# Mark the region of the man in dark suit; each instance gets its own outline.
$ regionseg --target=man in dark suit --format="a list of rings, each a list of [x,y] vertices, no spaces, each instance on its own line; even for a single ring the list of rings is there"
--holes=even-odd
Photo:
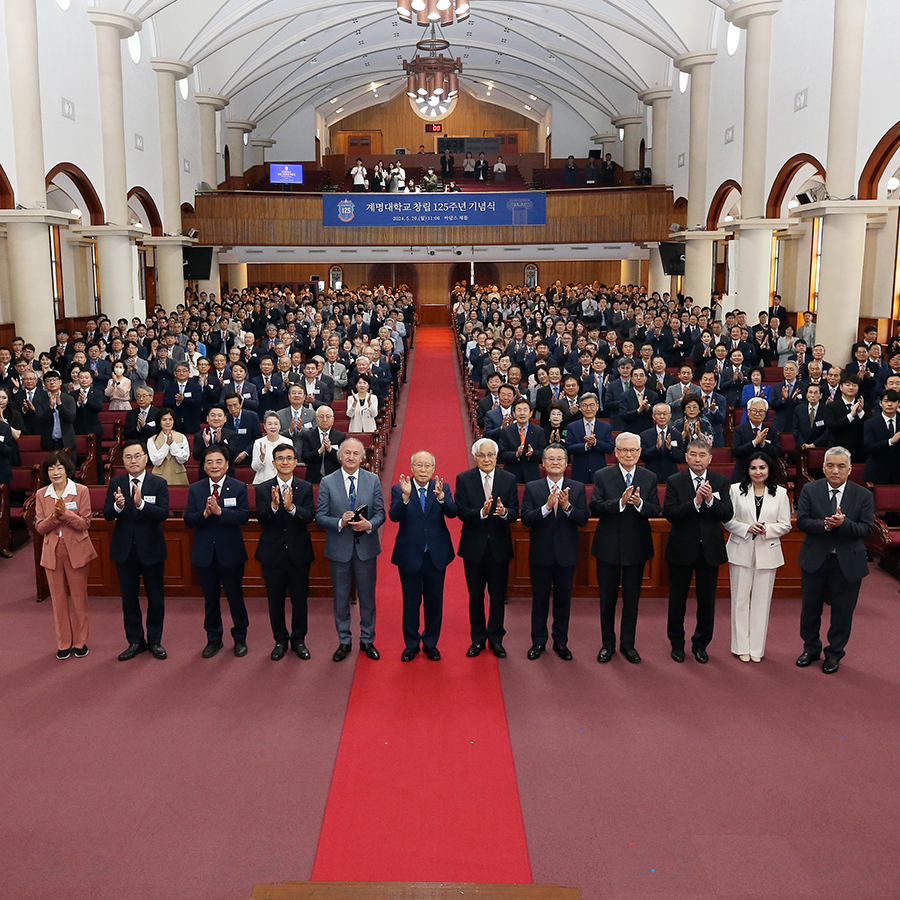
[[[334,414],[331,407],[322,405],[316,411],[316,426],[309,429],[303,429],[301,439],[301,457],[306,467],[305,480],[310,483],[317,484],[326,476],[340,469],[339,449],[347,435],[333,428]]]
[[[846,448],[833,446],[826,453],[824,463],[825,478],[805,485],[798,500],[797,526],[805,535],[798,559],[801,569],[802,595],[800,633],[805,649],[797,660],[797,667],[807,667],[820,658],[822,651],[820,631],[824,599],[829,594],[831,605],[831,618],[824,655],[823,672],[830,674],[837,672],[848,641],[862,579],[869,573],[864,542],[874,528],[874,498],[868,490],[850,481],[851,458]]]
[[[508,655],[502,643],[505,634],[504,623],[509,564],[514,555],[510,526],[518,517],[518,497],[515,476],[507,471],[496,468],[498,456],[497,443],[483,438],[473,443],[472,452],[477,467],[459,473],[456,480],[456,502],[458,516],[462,523],[458,554],[463,560],[468,591],[471,644],[466,653],[470,657],[476,657],[487,645],[499,659]],[[484,598],[486,588],[488,593],[489,615],[485,621]]]
[[[306,391],[307,401],[317,408],[322,405],[329,405],[333,400],[333,387],[319,377],[317,364],[310,360],[304,365],[304,377],[301,383]],[[349,378],[348,383],[356,383]]]
[[[702,374],[700,378],[700,396],[704,403],[703,415],[713,428],[713,447],[725,447],[724,426],[726,419],[726,401],[723,395],[716,391],[716,372],[710,371]]]
[[[206,341],[207,345],[208,354],[212,354],[221,353],[227,356],[230,349],[234,346],[235,340],[235,336],[229,329],[230,320],[228,316],[223,316],[220,320],[216,329],[212,331]]]
[[[733,482],[740,480],[745,470],[747,458],[756,451],[765,451],[774,461],[782,456],[779,435],[774,426],[765,422],[768,411],[768,402],[762,397],[753,397],[748,399],[746,409],[746,417],[734,428],[732,436],[732,455],[735,461],[732,477]]]
[[[249,520],[249,506],[246,484],[227,475],[229,459],[227,448],[217,445],[207,450],[203,463],[206,477],[190,486],[184,517],[185,526],[195,529],[191,558],[204,595],[207,644],[202,653],[203,658],[212,658],[222,649],[223,626],[220,603],[221,593],[224,588],[231,614],[235,657],[247,656],[246,638],[249,621],[244,600],[242,581],[247,555],[241,528]]]
[[[167,548],[162,526],[169,513],[169,490],[166,480],[146,471],[148,457],[145,446],[140,440],[125,440],[122,452],[125,473],[110,480],[104,507],[104,518],[115,523],[110,541],[109,557],[116,565],[121,594],[125,632],[128,646],[117,658],[126,661],[147,650],[157,659],[165,659],[167,654],[161,643],[164,618],[164,572]],[[146,638],[139,597],[140,583],[142,576],[147,597]]]
[[[256,413],[251,410],[244,410],[241,395],[236,393],[226,394],[225,403],[228,414],[226,425],[236,433],[231,445],[233,456],[228,456],[233,465],[250,465],[250,457],[254,441],[261,436],[261,431],[259,419]]]
[[[36,419],[41,437],[40,444],[42,450],[69,448],[74,458],[76,446],[76,434],[74,428],[76,407],[74,399],[61,391],[62,381],[59,371],[49,370],[44,376],[43,381],[46,394],[42,397],[35,394]]]
[[[900,403],[900,394],[895,390],[887,389],[880,399],[880,413],[874,415],[864,423],[864,440],[867,456],[863,480],[876,484],[900,484],[900,418],[897,414]]]
[[[484,419],[483,436],[487,437],[499,442],[502,430],[514,424],[512,406],[516,396],[516,390],[512,385],[504,384],[498,390],[499,399],[498,406],[488,412]]]
[[[514,422],[501,430],[498,442],[500,448],[499,457],[505,469],[516,477],[517,482],[523,484],[539,478],[540,462],[547,439],[543,430],[531,423],[532,408],[528,399],[521,397],[514,401],[512,409]]]
[[[635,648],[635,635],[641,586],[645,564],[655,554],[649,520],[660,515],[656,476],[651,470],[637,466],[641,453],[641,440],[635,433],[623,432],[616,437],[615,452],[618,464],[599,471],[595,474],[590,513],[598,519],[591,554],[596,558],[599,591],[602,646],[597,658],[600,663],[609,663],[616,649],[615,617],[619,585],[621,580],[623,600],[619,645],[624,657],[631,663],[640,663],[641,659]]]
[[[825,417],[826,405],[821,401],[822,387],[819,383],[810,383],[805,386],[806,401],[797,405],[794,411],[794,418],[792,431],[796,450],[828,446],[828,436]]]
[[[772,395],[771,408],[773,412],[773,422],[774,430],[780,433],[791,431],[794,419],[794,412],[797,406],[804,406],[803,393],[803,386],[799,379],[799,372],[796,362],[788,361],[783,367],[784,380],[772,387]]]
[[[203,404],[202,389],[197,381],[189,377],[190,367],[185,363],[178,363],[175,367],[175,380],[169,384],[164,393],[163,406],[173,410],[175,419],[175,429],[186,435],[194,434],[200,430],[201,413]]]
[[[653,427],[640,433],[641,447],[641,455],[648,470],[653,472],[659,482],[665,482],[668,477],[679,472],[678,465],[685,462],[684,442],[681,433],[671,426],[671,411],[668,403],[660,402],[653,406]]]
[[[22,415],[25,427],[25,434],[36,435],[40,433],[40,424],[38,420],[38,410],[46,404],[46,390],[39,383],[37,374],[32,368],[27,368],[21,376],[21,387],[15,392],[14,397],[16,404]]]
[[[87,349],[87,357],[88,355],[87,367],[91,372],[94,382],[101,390],[105,390],[108,383],[112,376],[112,368],[109,362],[101,356],[101,347],[99,343],[91,343]]]
[[[405,647],[400,659],[405,662],[413,660],[421,647],[429,660],[438,661],[441,657],[437,645],[441,631],[445,571],[455,555],[445,519],[456,517],[457,509],[449,489],[440,478],[434,478],[435,458],[429,451],[419,451],[411,457],[412,479],[401,473],[398,485],[392,487],[389,517],[399,525],[391,562],[398,567],[401,582],[403,605],[402,622]],[[423,611],[424,627],[420,632],[420,607]]]
[[[259,415],[264,418],[266,412],[282,410],[286,403],[286,398],[282,376],[274,371],[274,362],[269,356],[263,356],[260,362],[260,375],[251,381],[257,389],[259,396]]]
[[[307,526],[316,518],[312,487],[293,475],[297,460],[293,445],[286,440],[275,447],[272,457],[277,476],[256,485],[256,514],[262,529],[255,555],[262,568],[266,587],[270,621],[275,642],[271,655],[273,662],[282,659],[290,646],[303,661],[311,658],[305,643],[308,626],[308,600],[310,566],[315,557]],[[290,633],[286,624],[285,603],[289,591],[292,609]]]
[[[788,322],[788,312],[781,302],[781,295],[775,294],[773,298],[773,304],[769,309],[769,318],[776,317],[779,319],[779,333],[784,334],[785,327]]]
[[[158,410],[153,408],[152,404],[154,396],[152,389],[145,387],[137,388],[136,395],[137,406],[126,413],[123,429],[123,436],[127,439],[137,439],[145,442],[157,433]]]
[[[632,372],[630,389],[625,390],[619,403],[619,419],[623,424],[623,430],[629,430],[634,433],[645,430],[653,425],[652,408],[662,397],[654,391],[647,388],[647,373],[643,368],[637,367]]]
[[[613,443],[612,430],[609,424],[597,418],[599,404],[596,396],[592,394],[584,394],[580,399],[579,405],[582,413],[582,418],[573,422],[568,426],[566,434],[566,449],[572,464],[572,478],[584,484],[592,483],[595,473],[606,466],[606,454],[613,452]]]
[[[235,431],[227,426],[228,418],[225,408],[217,403],[208,412],[206,425],[193,436],[192,455],[195,460],[202,462],[208,447],[219,445],[227,447],[230,461],[228,474],[233,475],[234,471],[233,460],[236,437]]]
[[[749,383],[749,368],[743,364],[744,356],[742,350],[733,350],[729,362],[725,363],[719,385],[719,392],[725,397],[727,407],[733,408],[742,406],[742,397],[743,387]]]
[[[707,647],[713,635],[716,590],[719,566],[728,561],[722,523],[733,518],[729,479],[708,469],[712,458],[710,449],[704,440],[692,440],[686,450],[687,469],[667,479],[663,515],[672,524],[666,550],[666,560],[669,566],[670,586],[667,632],[672,648],[671,657],[680,664],[685,658],[685,639],[684,622],[688,593],[692,576],[696,574],[697,622],[692,639],[692,651],[698,663],[708,663]]]
[[[503,381],[502,376],[498,373],[492,373],[488,380],[487,390],[485,396],[480,399],[476,408],[476,421],[479,427],[483,429],[485,418],[490,411],[499,405],[499,389]]]
[[[76,405],[76,411],[74,425],[76,435],[95,434],[99,441],[104,437],[104,429],[99,415],[103,408],[104,392],[94,382],[89,370],[85,368],[80,370],[77,374],[76,388],[69,393]]]
[[[589,515],[584,484],[564,477],[568,457],[564,447],[551,443],[544,451],[543,462],[547,477],[526,485],[522,507],[522,523],[530,529],[529,562],[533,596],[531,634],[532,645],[528,652],[528,659],[535,660],[544,652],[548,637],[548,620],[551,590],[553,594],[553,649],[562,660],[572,660],[572,655],[567,645],[572,586],[579,548],[579,528],[587,523]]]
[[[863,397],[859,395],[860,383],[857,375],[841,374],[839,391],[831,402],[826,404],[825,419],[831,445],[845,447],[859,464],[865,460],[864,427],[868,416]]]

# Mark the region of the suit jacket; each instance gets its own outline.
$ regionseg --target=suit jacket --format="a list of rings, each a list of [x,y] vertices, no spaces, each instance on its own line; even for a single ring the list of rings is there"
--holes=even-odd
[[[325,557],[336,562],[349,562],[355,546],[359,558],[364,560],[376,558],[381,551],[378,529],[385,523],[385,508],[379,477],[361,467],[357,472],[356,506],[367,505],[371,527],[370,532],[356,532],[349,526],[338,530],[338,524],[344,512],[351,510],[349,497],[345,488],[342,468],[338,469],[321,480],[316,511],[316,523],[326,531]]]
[[[825,478],[804,485],[799,498],[797,510],[797,526],[805,535],[798,559],[801,568],[814,573],[824,564],[830,551],[834,549],[844,577],[850,581],[860,580],[868,574],[868,566],[864,542],[871,534],[874,527],[874,497],[868,490],[850,481],[846,481],[842,498],[841,509],[846,518],[839,528],[826,532],[824,521],[831,513],[830,486]]]
[[[888,445],[888,430],[883,416],[880,411],[864,423],[864,442],[867,455],[864,473],[864,479],[875,484],[893,484],[900,483],[900,442]],[[895,416],[895,428],[900,427],[900,416]]]
[[[455,489],[457,514],[463,524],[458,549],[460,558],[479,563],[488,552],[496,563],[506,563],[514,557],[510,525],[518,519],[519,513],[517,484],[514,474],[496,467],[493,472],[492,496],[499,499],[507,511],[505,517],[491,516],[481,519],[481,511],[485,501],[481,471],[476,467],[457,474]]]
[[[156,434],[158,429],[159,410],[151,406],[147,411],[146,421],[142,428],[138,429],[138,418],[141,411],[138,407],[129,410],[126,414],[123,426],[123,436],[127,439],[139,439],[146,442]]]
[[[198,381],[194,378],[189,378],[183,388],[174,381],[169,384],[164,393],[163,406],[171,408],[174,414],[176,430],[186,434],[193,434],[200,430],[201,414],[203,407],[203,392]],[[175,402],[180,390],[182,391],[183,400],[180,405]]]
[[[619,566],[642,564],[654,556],[653,540],[649,519],[659,517],[660,513],[656,475],[648,469],[636,466],[633,473],[633,485],[638,488],[643,501],[640,511],[628,503],[620,512],[620,500],[627,486],[619,465],[614,465],[597,472],[594,477],[590,511],[598,520],[592,545],[591,554],[599,560]]]
[[[261,436],[260,422],[256,413],[250,410],[243,409],[236,428],[233,416],[227,415],[225,427],[235,431],[235,436],[231,441],[232,459],[241,452],[247,453],[248,457],[243,464],[249,465],[249,457],[252,452],[252,446],[256,439]]]
[[[735,368],[730,361],[725,363],[718,387],[719,391],[726,399],[727,407],[735,407],[742,406],[743,387],[749,383],[749,368],[745,365]]]
[[[483,432],[483,436],[491,439],[499,443],[500,434],[504,428],[509,426],[503,426],[504,410],[499,406],[495,409],[491,409],[487,414],[484,420]],[[506,414],[512,416],[512,408],[510,407]]]
[[[529,562],[537,565],[550,566],[556,563],[562,566],[573,567],[578,564],[579,550],[579,528],[587,523],[589,515],[584,484],[567,478],[562,481],[562,490],[568,488],[571,510],[569,515],[555,510],[545,517],[541,511],[549,498],[550,492],[546,477],[526,484],[522,507],[522,523],[530,529]]]
[[[105,520],[116,522],[111,536],[109,556],[113,562],[122,563],[127,562],[133,546],[136,550],[139,561],[145,565],[155,564],[167,559],[167,548],[162,526],[169,514],[169,487],[164,478],[148,472],[144,475],[142,490],[143,508],[138,510],[133,504],[130,477],[127,473],[114,477],[109,484],[103,512]],[[115,491],[120,489],[126,501],[121,513],[115,510]]]
[[[265,383],[262,375],[252,379],[252,384],[256,387],[259,398],[259,414],[262,419],[267,412],[281,410],[287,402],[281,374],[276,372],[271,375],[271,388],[268,392],[264,391]]]
[[[87,393],[85,405],[80,404],[81,389],[69,392],[76,405],[76,411],[74,423],[74,428],[77,435],[95,434],[102,439],[104,435],[104,429],[99,414],[103,409],[104,393],[100,388],[93,384]]]
[[[195,460],[201,463],[209,446],[227,446],[229,454],[229,474],[233,474],[234,462],[234,458],[236,454],[235,445],[236,434],[233,429],[223,426],[221,432],[219,441],[211,440],[211,444],[207,445],[204,439],[204,429],[199,430],[193,437],[192,446],[192,455]]]
[[[230,375],[222,380],[222,387],[219,402],[224,405],[226,396],[230,393],[240,393],[242,400],[243,409],[257,413],[259,406],[259,394],[256,387],[252,382],[245,380],[238,385]]]
[[[76,405],[74,400],[70,395],[60,392],[59,397],[59,414],[63,446],[74,451],[76,446],[76,435],[74,427],[76,412]],[[35,394],[35,404],[37,415],[37,422],[40,430],[41,440],[41,449],[50,450],[51,446],[54,417],[50,408],[49,397],[46,393],[41,397]]]
[[[184,524],[195,529],[191,558],[194,566],[207,567],[213,565],[214,553],[222,565],[236,566],[248,560],[241,527],[249,520],[249,507],[247,487],[243,482],[226,475],[218,501],[222,514],[204,518],[203,513],[208,499],[211,494],[211,486],[208,478],[203,478],[190,486],[184,517]]]
[[[729,564],[760,569],[774,569],[784,564],[780,538],[791,531],[791,510],[789,498],[784,487],[777,485],[775,497],[765,491],[760,515],[757,520],[754,494],[751,485],[746,494],[742,494],[740,484],[734,482],[729,490],[734,513],[733,518],[725,523],[725,527],[730,534],[726,547]],[[748,534],[749,527],[758,521],[766,524],[766,536]]]
[[[401,572],[414,573],[420,571],[427,551],[436,569],[445,569],[453,559],[455,555],[450,534],[445,519],[457,517],[457,509],[448,486],[444,486],[445,498],[443,504],[437,500],[434,493],[435,480],[433,478],[426,487],[426,504],[422,511],[418,485],[412,481],[412,493],[407,503],[403,502],[402,490],[399,484],[392,487],[389,514],[390,519],[399,525],[391,561]]]
[[[94,384],[102,390],[106,387],[109,381],[112,377],[112,369],[110,363],[106,360],[99,357],[96,361],[88,360],[87,367],[91,370],[93,378]]]
[[[706,564],[713,566],[724,564],[727,560],[722,523],[733,519],[733,509],[730,497],[730,481],[724,476],[708,469],[706,476],[714,493],[711,505],[701,504],[699,511],[694,506],[695,490],[692,470],[688,469],[667,478],[663,515],[672,524],[666,551],[666,562],[684,565],[692,563],[701,551]]]
[[[831,445],[843,446],[851,452],[854,463],[862,463],[865,458],[864,430],[865,422],[869,415],[869,410],[865,409],[862,419],[855,417],[849,421],[850,406],[845,403],[839,390],[834,400],[825,406],[825,420]]]
[[[757,447],[753,444],[754,434],[753,427],[749,421],[745,419],[734,428],[732,435],[732,455],[735,461],[735,465],[731,480],[736,481],[743,475],[746,459],[757,450],[763,451],[775,460],[782,456],[779,435],[771,421],[764,421],[762,428],[768,428],[768,433],[763,444]]]
[[[494,397],[489,392],[479,400],[476,409],[476,420],[478,427],[483,428],[486,416],[494,408]]]
[[[547,444],[547,439],[543,430],[529,421],[525,441],[525,449],[521,457],[516,456],[520,443],[519,424],[513,424],[501,430],[497,440],[499,447],[499,461],[504,465],[504,470],[514,475],[518,483],[523,484],[540,477],[540,463],[543,451]],[[532,449],[531,456],[526,456],[528,446]]]
[[[320,483],[323,479],[321,467],[323,457],[319,453],[322,443],[318,426],[310,429],[303,429],[301,439],[301,458],[306,467],[305,480],[311,483]],[[345,434],[332,428],[328,433],[332,445],[331,450],[324,454],[325,469],[323,473],[326,477],[340,469],[340,463],[338,459],[338,448],[345,438]]]
[[[10,426],[5,420],[0,423],[0,484],[10,483],[12,479],[11,465],[17,460],[17,445]]]
[[[549,421],[549,406],[555,399],[552,389],[549,385],[544,385],[537,390],[535,402],[536,409],[540,416],[540,425],[545,428]],[[562,402],[563,394],[561,384],[559,387],[559,398]]]
[[[654,426],[640,433],[641,445],[641,456],[647,469],[655,474],[659,482],[663,482],[670,476],[679,472],[678,464],[685,462],[685,448],[682,434],[669,424],[666,429],[666,437],[671,436],[671,444],[668,450],[665,444],[665,437],[662,448],[657,448],[657,431],[655,423]]]
[[[672,413],[673,417],[681,417],[681,403],[684,393],[684,388],[680,381],[673,384],[668,387],[665,396],[665,401],[669,406]],[[689,385],[689,392],[698,396],[702,393],[699,385],[693,383]]]
[[[807,408],[804,399],[805,395],[803,386],[798,377],[794,384],[794,390],[790,392],[787,399],[783,399],[783,389],[790,387],[784,380],[771,388],[770,407],[773,411],[773,418],[776,429],[779,433],[791,431],[793,426],[795,409],[799,406]]]
[[[592,483],[595,473],[606,466],[606,454],[614,451],[612,430],[609,424],[599,419],[594,419],[594,434],[597,439],[595,444],[589,448],[585,445],[586,427],[583,418],[569,424],[566,434],[566,447],[572,468],[572,478],[584,484]]]
[[[818,447],[828,447],[828,435],[825,414],[827,406],[821,400],[817,407],[816,414],[813,425],[809,424],[809,403],[803,403],[795,405],[792,431],[797,449],[804,444],[811,443]]]
[[[278,477],[256,484],[256,516],[262,528],[254,558],[263,566],[279,566],[286,561],[292,564],[299,565],[311,563],[315,557],[308,526],[315,518],[315,509],[312,486],[296,477],[291,478],[294,514],[287,512],[280,501],[276,510],[272,510],[272,488],[278,486]]]
[[[55,497],[47,496],[48,488],[42,487],[35,495],[35,529],[44,536],[41,560],[41,565],[49,569],[56,569],[57,562],[56,553],[59,542],[59,531],[63,532],[67,552],[73,568],[80,568],[89,564],[98,555],[90,538],[91,512],[90,491],[85,485],[75,484],[76,493],[74,499],[69,495],[66,499],[67,504],[74,503],[74,508],[66,508],[63,514],[57,519],[54,514]]]
[[[619,404],[619,418],[624,424],[624,428],[635,433],[639,433],[653,425],[652,408],[661,398],[655,391],[645,388],[644,395],[650,405],[646,410],[639,412],[637,393],[633,387],[624,392]]]

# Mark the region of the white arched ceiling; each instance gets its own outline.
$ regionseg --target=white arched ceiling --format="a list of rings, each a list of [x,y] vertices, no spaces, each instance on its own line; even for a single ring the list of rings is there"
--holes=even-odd
[[[104,6],[115,6],[152,22],[156,56],[186,60],[197,68],[198,91],[229,96],[228,117],[256,122],[258,136],[270,136],[299,110],[313,106],[329,126],[358,110],[384,102],[405,84],[401,62],[414,56],[416,43],[427,30],[399,20],[393,0],[105,0]],[[730,5],[731,0],[473,0],[471,17],[442,29],[453,56],[463,59],[462,87],[481,101],[508,104],[538,122],[552,105],[568,107],[598,132],[608,130],[610,117],[642,111],[637,92],[664,83],[671,73],[670,59],[682,53],[708,48],[714,15]],[[487,82],[493,82],[492,98],[486,98]],[[378,84],[378,99],[369,87]]]

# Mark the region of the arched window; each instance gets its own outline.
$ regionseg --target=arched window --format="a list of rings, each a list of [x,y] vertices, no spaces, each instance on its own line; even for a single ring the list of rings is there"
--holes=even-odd
[[[536,288],[539,282],[538,277],[538,266],[533,263],[525,265],[524,274],[524,282],[526,287],[530,289]]]
[[[329,285],[332,290],[341,290],[343,283],[343,276],[342,267],[338,265],[332,265],[329,270]]]

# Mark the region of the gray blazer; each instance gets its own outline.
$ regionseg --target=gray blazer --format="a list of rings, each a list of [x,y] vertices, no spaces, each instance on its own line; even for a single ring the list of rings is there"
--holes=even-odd
[[[315,411],[310,407],[304,405],[301,409],[301,415],[300,417],[303,428],[295,431],[293,435],[290,434],[290,427],[292,422],[293,416],[292,408],[289,406],[276,412],[281,423],[281,434],[287,439],[292,441],[298,461],[298,463],[301,459],[301,443],[303,430],[310,424],[315,422]]]
[[[381,552],[378,530],[385,522],[385,506],[379,478],[368,470],[358,469],[356,505],[367,505],[372,528],[370,532],[354,532],[352,528],[346,527],[338,531],[338,524],[343,513],[351,509],[350,502],[344,484],[343,470],[339,469],[322,479],[319,485],[316,515],[316,523],[326,530],[325,557],[338,562],[350,562],[355,543],[359,559],[372,559]]]

